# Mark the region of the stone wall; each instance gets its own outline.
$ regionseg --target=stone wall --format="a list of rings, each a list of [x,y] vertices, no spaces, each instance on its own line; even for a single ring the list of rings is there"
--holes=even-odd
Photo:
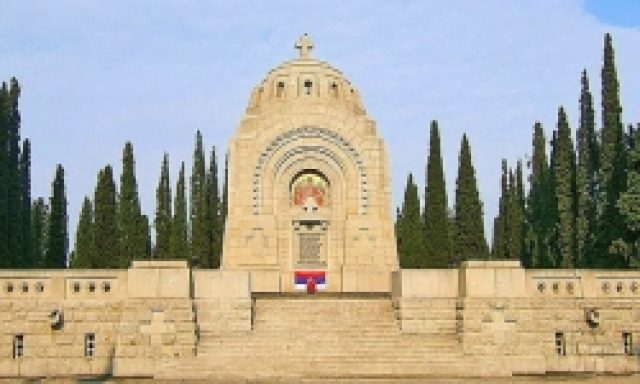
[[[183,372],[208,348],[208,353],[225,354],[224,348],[243,348],[254,344],[256,311],[254,294],[275,290],[277,286],[265,287],[247,271],[190,270],[185,262],[162,261],[158,262],[136,262],[127,270],[0,271],[0,376],[18,377],[69,376],[153,376],[169,363]],[[488,368],[475,374],[497,374],[567,372],[633,372],[638,369],[637,346],[640,336],[640,271],[536,270],[523,270],[517,262],[466,262],[458,269],[428,270],[400,270],[391,274],[391,300],[377,295],[378,300],[388,300],[390,324],[397,324],[397,337],[388,329],[376,336],[369,330],[368,336],[403,346],[412,360],[424,358],[424,342],[446,340],[449,350],[461,355],[442,366],[445,373],[475,361],[485,361]],[[327,317],[326,326],[340,335],[344,324]],[[341,298],[327,295],[325,305],[345,305]],[[15,356],[15,347],[21,337],[22,356]],[[298,317],[291,317],[291,324],[279,324],[286,327],[295,325]],[[367,279],[349,283],[365,284]]]
[[[458,295],[458,270],[452,269],[448,270],[403,270],[394,272],[392,276],[392,298],[400,329],[404,332],[410,333],[453,334],[457,333],[456,312],[456,303]]]
[[[447,333],[454,329],[459,336],[465,355],[491,358],[514,373],[576,372],[633,372],[637,371],[640,334],[640,271],[536,270],[525,270],[516,262],[480,262],[471,261],[463,263],[459,270],[403,270],[393,273],[392,296],[401,330],[407,333]]]
[[[201,271],[193,271],[194,295],[194,301],[196,309],[199,335],[208,336],[251,331],[252,321],[252,308],[249,273],[239,271],[223,271],[203,270]]]
[[[161,358],[194,356],[196,346],[196,329],[195,314],[191,298],[190,275],[186,262],[137,262],[128,270],[0,271],[0,376],[24,376],[29,377],[91,375],[150,376],[155,372],[157,363]],[[22,348],[17,346],[20,337]]]

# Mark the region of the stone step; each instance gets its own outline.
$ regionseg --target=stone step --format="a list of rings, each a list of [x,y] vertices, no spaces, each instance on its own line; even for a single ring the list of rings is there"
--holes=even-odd
[[[274,364],[267,361],[260,361],[258,365],[249,366],[240,364],[230,367],[227,361],[212,365],[204,361],[191,365],[176,365],[171,373],[174,377],[186,379],[195,372],[201,376],[219,376],[223,375],[227,377],[240,376],[246,376],[248,372],[254,372],[255,377],[303,377],[307,378],[320,377],[328,379],[332,377],[337,379],[359,375],[371,378],[382,378],[400,375],[404,377],[419,376],[429,377],[460,374],[458,372],[478,372],[480,368],[479,364],[467,359],[426,361],[421,364],[412,361],[407,363],[395,362],[382,364],[378,362],[374,364],[358,362],[349,366],[342,364],[333,364],[321,361],[311,361],[305,360],[296,362],[297,365]]]
[[[169,377],[188,378],[191,371],[199,376],[232,377],[246,377],[248,372],[255,372],[256,377],[297,377],[367,375],[412,374],[422,375],[445,374],[463,371],[473,372],[472,363],[464,358],[456,334],[440,335],[417,335],[403,334],[400,330],[390,298],[259,298],[254,300],[252,331],[230,333],[201,330],[196,357],[176,364],[170,362],[165,364],[162,372]],[[198,320],[209,317],[215,319],[215,314],[198,314]]]

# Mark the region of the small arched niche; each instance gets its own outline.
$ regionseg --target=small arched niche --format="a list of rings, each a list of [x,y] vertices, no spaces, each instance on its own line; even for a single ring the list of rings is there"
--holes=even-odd
[[[305,169],[295,174],[291,181],[289,186],[290,196],[290,203],[292,207],[304,206],[310,199],[314,206],[319,207],[328,207],[331,201],[330,196],[330,183],[326,176],[317,170],[311,169]]]

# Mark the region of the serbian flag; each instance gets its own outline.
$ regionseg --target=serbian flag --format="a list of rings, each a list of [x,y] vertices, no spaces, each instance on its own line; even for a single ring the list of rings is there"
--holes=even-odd
[[[296,289],[305,290],[306,288],[307,282],[310,278],[314,280],[318,289],[326,289],[325,271],[319,271],[305,270],[303,271],[294,271],[294,283]]]

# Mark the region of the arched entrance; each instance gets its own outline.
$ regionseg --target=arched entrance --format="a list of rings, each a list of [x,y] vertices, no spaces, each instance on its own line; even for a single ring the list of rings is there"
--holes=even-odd
[[[291,206],[294,211],[292,224],[293,236],[293,259],[295,269],[327,269],[327,257],[329,245],[328,229],[330,222],[329,210],[331,206],[331,190],[329,181],[323,173],[314,169],[306,169],[297,173],[291,182],[289,190]]]

